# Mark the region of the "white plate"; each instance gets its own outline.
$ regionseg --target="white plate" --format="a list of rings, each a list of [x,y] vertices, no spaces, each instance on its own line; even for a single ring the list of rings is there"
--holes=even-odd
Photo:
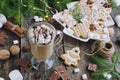
[[[55,14],[54,13],[53,18],[64,27],[63,32],[64,33],[69,36],[76,39],[81,41],[86,42],[90,39],[99,40],[110,41],[109,33],[107,27],[115,24],[114,23],[114,22],[111,16],[110,17],[106,23],[105,22],[105,27],[108,33],[107,34],[107,38],[103,39],[97,38],[96,37],[92,38],[88,37],[87,39],[82,39],[84,38],[77,37],[73,35],[73,31],[71,29],[67,28],[65,23],[63,23],[59,20],[62,15],[62,12],[60,12]],[[74,5],[79,1],[77,1],[67,4],[67,8],[70,9],[74,7]]]

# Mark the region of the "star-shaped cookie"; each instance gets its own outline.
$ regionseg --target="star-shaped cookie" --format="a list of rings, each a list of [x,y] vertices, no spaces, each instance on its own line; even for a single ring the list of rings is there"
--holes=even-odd
[[[67,66],[71,66],[72,64],[75,68],[76,67],[78,66],[78,62],[80,59],[80,55],[79,57],[80,51],[79,47],[76,47],[71,50],[67,50],[64,55],[63,53],[60,57],[60,58],[64,60],[64,62]]]

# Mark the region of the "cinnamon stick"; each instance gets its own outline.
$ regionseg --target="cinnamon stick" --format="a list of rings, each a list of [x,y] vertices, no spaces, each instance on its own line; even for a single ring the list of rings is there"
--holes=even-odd
[[[24,38],[24,36],[26,32],[27,31],[18,25],[16,25],[9,21],[7,21],[5,25],[4,23],[5,26],[3,27],[9,30],[17,35],[22,38],[23,36]]]

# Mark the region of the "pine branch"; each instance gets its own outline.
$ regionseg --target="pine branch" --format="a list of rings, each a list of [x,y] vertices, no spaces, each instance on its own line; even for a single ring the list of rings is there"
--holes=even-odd
[[[105,60],[100,57],[96,56],[91,56],[90,59],[92,62],[96,64],[100,67],[102,67],[102,68],[95,72],[92,72],[92,76],[97,77],[102,76],[100,77],[105,78],[101,75],[104,74],[106,72],[112,75],[113,77],[112,76],[113,80],[120,80],[120,71],[119,73],[116,69],[116,65],[118,64],[120,57],[120,51],[116,51],[111,59],[112,59],[112,65],[108,64]],[[107,67],[107,65],[108,65],[108,66]],[[104,69],[104,67],[105,67],[105,68]]]
[[[117,4],[112,0],[109,0],[111,4],[112,8],[113,9],[117,8]]]
[[[106,62],[107,61],[102,58],[95,55],[90,57],[91,62],[95,63],[96,64],[101,68],[107,69],[107,68],[111,66],[111,65]]]

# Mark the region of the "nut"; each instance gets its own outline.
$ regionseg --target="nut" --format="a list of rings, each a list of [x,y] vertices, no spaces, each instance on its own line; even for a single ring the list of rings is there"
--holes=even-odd
[[[11,54],[14,55],[18,55],[20,51],[20,50],[19,46],[15,45],[12,45],[10,49]]]
[[[10,56],[10,52],[8,50],[2,49],[4,50],[0,50],[0,58],[1,60],[5,60],[9,58]]]

